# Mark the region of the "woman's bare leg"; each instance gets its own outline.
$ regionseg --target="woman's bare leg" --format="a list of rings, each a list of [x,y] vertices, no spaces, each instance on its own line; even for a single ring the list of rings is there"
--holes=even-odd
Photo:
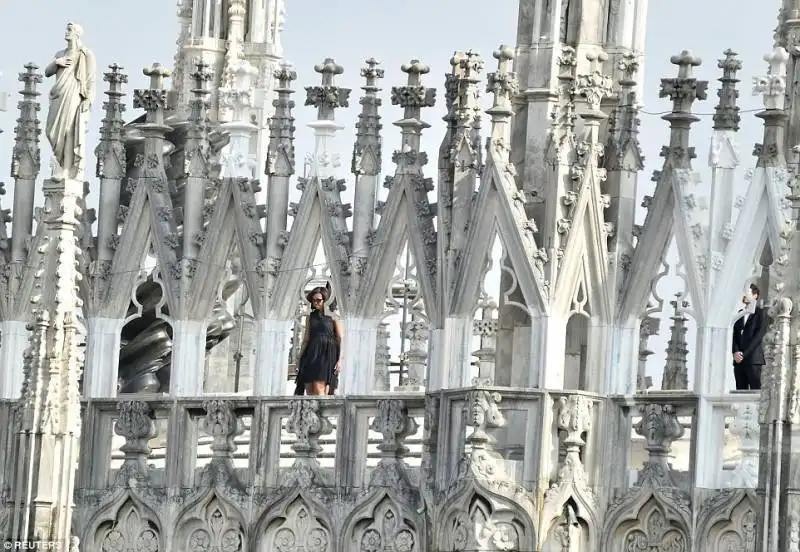
[[[307,395],[326,395],[326,386],[325,382],[319,382],[312,382],[307,385]]]

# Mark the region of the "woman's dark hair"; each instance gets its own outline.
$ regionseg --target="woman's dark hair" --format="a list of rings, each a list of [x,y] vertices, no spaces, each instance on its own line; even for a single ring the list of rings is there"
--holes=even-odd
[[[754,283],[749,285],[752,294],[757,298],[755,299],[760,299],[760,291],[759,287],[755,284]]]
[[[313,289],[306,295],[306,298],[309,303],[313,305],[313,299],[315,295],[319,294],[322,296],[323,302],[327,302],[330,295],[328,289],[320,286]]]

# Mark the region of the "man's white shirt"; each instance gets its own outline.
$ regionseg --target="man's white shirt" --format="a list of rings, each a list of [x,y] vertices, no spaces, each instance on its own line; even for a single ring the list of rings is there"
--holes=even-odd
[[[742,319],[743,321],[743,325],[746,324],[750,317],[751,316],[755,313],[756,305],[755,303],[750,303],[746,308]]]

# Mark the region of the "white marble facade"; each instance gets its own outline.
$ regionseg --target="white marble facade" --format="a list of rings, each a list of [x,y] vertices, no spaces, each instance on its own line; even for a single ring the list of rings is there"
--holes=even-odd
[[[800,507],[794,501],[793,423],[800,423],[796,314],[800,245],[796,244],[800,189],[796,176],[800,122],[794,87],[800,7],[786,0],[773,50],[751,91],[763,97],[763,138],[750,161],[739,157],[739,60],[731,50],[722,55],[706,182],[697,171],[691,132],[695,105],[712,97],[699,59],[685,51],[672,58],[676,75],[662,80],[670,136],[652,183],[642,177],[638,108],[648,0],[520,0],[517,45],[499,47],[488,61],[473,51],[456,52],[440,91],[423,62],[414,59],[397,70],[366,59],[359,98],[338,82],[343,67],[327,58],[311,70],[282,64],[283,1],[196,0],[180,2],[181,35],[173,69],[156,64],[145,70],[151,82],[131,82],[116,65],[104,72],[105,117],[96,153],[99,190],[98,209],[87,209],[89,189],[76,179],[44,179],[45,205],[36,208],[31,191],[39,184],[41,75],[36,65],[25,66],[12,168],[15,204],[0,226],[0,403],[6,454],[0,464],[0,530],[11,540],[56,540],[89,550],[332,552],[336,551],[761,552],[798,549]],[[334,397],[292,398],[291,380],[307,310],[302,296],[316,285],[328,285],[346,336],[341,387]],[[759,282],[773,321],[762,393],[731,393],[725,384],[737,300],[750,282]],[[316,110],[313,152],[295,152],[296,82],[306,82],[304,104]],[[360,103],[350,172],[332,144],[344,128],[336,109]],[[673,243],[685,288],[669,307],[657,290]],[[657,333],[669,339],[660,390],[651,388],[645,368]],[[382,138],[393,132],[401,138],[384,182]],[[383,128],[382,99],[402,108],[404,117]],[[443,136],[439,153],[421,151],[422,132]],[[444,125],[429,125],[427,113],[439,101],[448,107]],[[742,198],[736,192],[741,164],[748,166]],[[301,153],[310,168],[302,179],[295,172]],[[645,221],[636,222],[643,188]],[[492,105],[482,113],[483,93]]]

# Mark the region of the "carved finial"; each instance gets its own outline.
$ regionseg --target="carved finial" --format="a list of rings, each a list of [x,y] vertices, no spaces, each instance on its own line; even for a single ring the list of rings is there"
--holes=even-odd
[[[737,72],[742,69],[742,63],[738,58],[736,53],[729,49],[724,52],[725,58],[718,60],[718,68],[723,69],[723,75],[719,80],[722,85],[717,94],[719,98],[719,102],[715,109],[714,122],[714,130],[738,130],[741,118],[739,114],[739,108],[736,103],[739,95],[736,85],[739,81],[736,77]]]
[[[626,52],[622,57],[618,63],[618,68],[622,73],[620,80],[620,85],[624,88],[633,88],[637,83],[635,79],[640,67],[638,58],[633,52]]]
[[[334,77],[343,74],[344,70],[343,67],[337,64],[333,58],[326,58],[322,63],[314,66],[314,70],[322,75],[322,86],[331,86],[334,82]]]
[[[603,99],[611,94],[612,90],[612,81],[610,77],[602,73],[603,62],[608,61],[608,55],[603,51],[597,52],[587,52],[586,57],[589,62],[591,73],[578,76],[575,82],[575,91],[585,97],[589,106],[591,112],[600,112],[601,103]]]
[[[356,124],[357,134],[352,158],[351,169],[354,174],[365,175],[377,175],[381,168],[381,141],[380,132],[382,127],[378,110],[383,101],[376,95],[380,89],[376,82],[384,77],[384,70],[378,68],[379,62],[373,58],[365,59],[366,67],[361,69],[360,74],[366,81],[362,89],[365,93],[360,102],[362,109]]]
[[[771,52],[765,55],[764,60],[769,64],[767,75],[763,77],[757,77],[753,79],[754,84],[753,91],[754,95],[763,95],[763,101],[766,110],[783,110],[785,107],[785,101],[787,66],[789,55],[785,48],[777,47]]]
[[[122,141],[124,121],[122,115],[126,111],[126,106],[120,99],[125,95],[121,86],[129,81],[120,64],[109,64],[109,70],[104,75],[104,81],[109,83],[109,87],[105,92],[109,99],[104,103],[105,113],[100,131],[101,140],[95,151],[97,160],[96,169],[96,174],[99,178],[120,179],[124,178],[126,169],[126,153]],[[111,237],[98,235],[98,244],[103,243],[103,239],[107,240]],[[105,249],[101,244],[98,249]],[[99,228],[99,233],[104,233]]]
[[[349,97],[351,90],[339,87],[335,85],[335,77],[343,73],[344,69],[331,58],[326,58],[321,64],[317,64],[314,68],[316,72],[321,74],[321,86],[306,87],[307,96],[305,105],[318,108],[318,120],[333,120],[334,116],[334,112],[336,108],[349,106]]]
[[[670,487],[675,485],[672,470],[669,464],[669,455],[672,448],[672,443],[682,437],[685,430],[678,418],[678,413],[672,405],[666,404],[648,404],[640,407],[641,420],[634,428],[637,434],[646,439],[645,449],[648,453],[648,458],[639,474],[639,480],[636,486],[642,486],[648,480],[653,486]]]
[[[701,62],[700,58],[694,56],[688,51],[684,51],[680,54],[671,57],[671,63],[679,67],[678,78],[662,79],[661,84],[660,97],[668,97],[673,101],[672,120],[675,113],[687,114],[691,112],[691,107],[695,100],[703,100],[707,98],[708,81],[698,81],[693,76],[694,68],[700,66]]]
[[[377,90],[377,80],[384,78],[384,70],[378,68],[380,62],[372,57],[365,60],[367,66],[361,69],[360,73],[361,77],[365,78],[366,82],[364,87],[362,87],[367,93],[374,89]]]
[[[163,115],[163,111],[167,106],[167,91],[165,88],[165,79],[172,75],[172,71],[158,63],[155,63],[148,68],[143,69],[143,74],[150,78],[150,84],[148,89],[134,89],[134,107],[143,109],[148,112],[149,122],[161,122]]]
[[[269,122],[270,130],[270,140],[267,155],[266,174],[273,176],[289,176],[294,174],[295,166],[294,140],[295,120],[292,111],[295,105],[292,95],[294,91],[291,83],[297,79],[297,74],[292,65],[284,61],[273,75],[279,83],[275,91],[277,97],[272,101],[276,111]]]
[[[128,78],[127,74],[123,73],[124,67],[123,67],[116,63],[114,63],[108,66],[109,69],[110,70],[104,73],[104,81],[110,83],[112,91],[116,85],[124,84],[128,82]]]
[[[487,83],[486,92],[494,95],[494,106],[505,105],[509,102],[511,98],[518,90],[518,83],[516,73],[512,72],[513,67],[514,51],[510,46],[502,45],[493,52],[493,57],[498,60],[498,66],[497,71],[487,75]]]
[[[295,91],[291,89],[291,83],[297,79],[297,74],[292,64],[287,61],[283,61],[274,75],[278,82],[278,87],[293,92]]]
[[[465,81],[472,83],[477,83],[480,79],[480,73],[484,70],[485,63],[480,54],[470,49],[462,53],[456,53],[451,61],[451,65],[453,65],[457,68],[460,78]]]
[[[408,109],[415,110],[418,116],[422,107],[431,107],[435,105],[435,89],[429,88],[425,88],[422,80],[422,76],[430,72],[430,67],[417,60],[412,60],[410,63],[401,65],[401,70],[408,75],[406,86],[392,87],[392,104]]]
[[[430,71],[430,67],[418,60],[415,59],[406,64],[401,65],[401,70],[408,75],[407,86],[416,86],[422,84],[422,75],[428,74]]]
[[[230,402],[221,400],[210,400],[204,402],[203,407],[206,413],[200,424],[201,430],[214,439],[210,447],[215,458],[229,458],[236,449],[234,438],[242,433],[243,427]]]
[[[208,93],[208,84],[214,77],[210,64],[201,58],[197,58],[194,62],[195,69],[190,76],[194,79],[195,93],[206,94]]]
[[[24,66],[25,72],[19,74],[19,81],[24,83],[24,87],[21,93],[24,96],[38,96],[39,94],[36,88],[43,80],[42,76],[38,71],[39,67],[30,61]]]
[[[157,62],[155,62],[148,68],[143,69],[143,74],[150,78],[150,90],[161,90],[165,88],[165,79],[172,75],[172,71],[166,67]]]
[[[496,441],[486,431],[505,426],[506,420],[498,405],[502,399],[500,393],[483,389],[477,389],[469,392],[468,396],[469,420],[466,424],[475,429],[466,439],[474,449],[489,448]]]
[[[702,63],[701,58],[694,56],[689,50],[684,50],[679,54],[671,57],[670,62],[679,67],[678,79],[688,79],[693,78],[693,72],[695,67],[699,67]]]
[[[41,131],[38,115],[40,107],[38,99],[39,93],[36,86],[42,82],[43,78],[35,64],[29,63],[24,66],[25,72],[19,74],[18,80],[23,83],[23,90],[19,91],[22,98],[18,105],[19,113],[15,130],[15,143],[12,154],[11,176],[18,179],[28,180],[35,179],[39,172],[40,166],[40,159],[39,138]]]
[[[679,301],[681,294],[677,294],[676,299],[670,302],[673,308],[671,333],[666,352],[666,361],[662,381],[662,390],[683,390],[688,389],[688,345],[686,341],[686,334],[688,330],[686,323],[687,319],[683,313],[688,306],[688,301]]]
[[[228,10],[228,14],[229,18],[244,18],[246,15],[246,0],[231,0],[229,9]]]

